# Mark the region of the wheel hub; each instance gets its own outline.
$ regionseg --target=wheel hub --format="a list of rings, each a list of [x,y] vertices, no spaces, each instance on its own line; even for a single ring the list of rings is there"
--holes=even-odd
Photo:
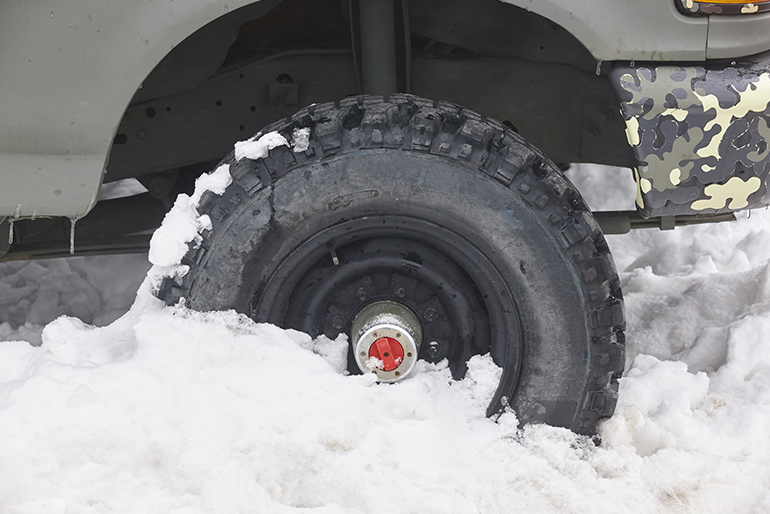
[[[386,300],[372,303],[363,308],[354,319],[351,328],[351,342],[356,363],[361,371],[375,373],[381,382],[394,382],[405,378],[413,368],[417,358],[422,337],[422,328],[416,315],[407,307],[400,303]]]
[[[395,339],[388,337],[381,337],[370,346],[368,354],[370,359],[376,359],[382,363],[382,369],[386,371],[393,371],[403,362],[404,352],[403,346]]]

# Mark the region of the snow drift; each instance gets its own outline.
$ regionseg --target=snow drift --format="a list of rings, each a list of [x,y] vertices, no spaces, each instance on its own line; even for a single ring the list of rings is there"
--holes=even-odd
[[[488,358],[474,358],[466,380],[453,382],[446,367],[423,364],[412,377],[394,385],[376,384],[371,377],[339,374],[346,341],[312,340],[303,334],[253,322],[233,313],[194,313],[182,307],[165,307],[148,293],[151,279],[144,282],[130,310],[124,315],[147,266],[143,258],[126,257],[0,264],[0,337],[0,428],[0,513],[202,512],[437,513],[545,512],[770,512],[770,214],[763,211],[731,223],[608,237],[621,274],[629,322],[627,364],[616,415],[600,427],[601,447],[566,430],[543,426],[519,426],[512,412],[491,420],[482,416],[500,372]],[[568,175],[585,192],[596,182],[622,190],[623,204],[588,196],[593,208],[627,208],[634,199],[633,184],[627,171],[577,165]],[[156,264],[174,266],[157,257]]]

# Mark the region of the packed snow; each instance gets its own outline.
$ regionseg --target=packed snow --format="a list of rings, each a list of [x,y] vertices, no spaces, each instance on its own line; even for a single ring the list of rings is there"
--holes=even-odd
[[[393,385],[377,384],[371,375],[344,376],[345,339],[312,341],[308,336],[251,321],[233,313],[199,313],[163,305],[149,294],[147,255],[82,258],[0,264],[0,374],[0,513],[176,512],[335,513],[603,513],[755,513],[770,511],[770,212],[758,211],[735,222],[608,237],[622,280],[628,319],[627,367],[615,416],[600,426],[601,446],[562,429],[545,426],[519,426],[512,412],[490,421],[483,413],[501,372],[486,356],[473,359],[466,380],[452,381],[447,366],[419,363],[412,377]],[[596,209],[629,209],[636,195],[629,170],[574,165],[567,175],[584,191],[601,184],[586,200]],[[210,189],[226,180],[223,173],[211,179]],[[190,208],[196,200],[186,197],[181,208]]]
[[[204,192],[211,191],[221,195],[232,182],[228,164],[222,164],[210,174],[204,174],[196,180],[195,192],[190,196],[183,194],[178,195],[173,207],[166,215],[162,226],[156,230],[152,237],[148,258],[150,262],[158,269],[153,271],[153,275],[161,276],[186,275],[187,267],[179,264],[188,250],[188,243],[199,244],[201,239],[200,233],[205,229],[211,227],[211,221],[207,215],[198,215],[197,208]]]
[[[290,146],[294,152],[305,152],[309,146],[310,127],[293,129],[291,143],[283,136],[277,132],[259,133],[247,140],[235,143],[234,148],[234,155],[237,161],[246,158],[254,160],[265,158],[268,154],[270,150],[279,146]]]

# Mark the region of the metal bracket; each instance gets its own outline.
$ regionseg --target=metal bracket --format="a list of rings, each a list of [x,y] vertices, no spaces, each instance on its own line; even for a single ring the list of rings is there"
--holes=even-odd
[[[672,230],[678,226],[683,226],[708,223],[715,223],[727,221],[732,221],[736,219],[733,213],[721,214],[667,216],[651,218],[644,218],[636,211],[598,211],[593,213],[604,234],[624,234],[633,229],[652,228],[658,228],[662,230]]]

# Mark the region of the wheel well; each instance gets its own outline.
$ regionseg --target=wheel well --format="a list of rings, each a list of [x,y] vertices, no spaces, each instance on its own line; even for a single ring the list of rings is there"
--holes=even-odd
[[[228,151],[234,141],[244,139],[265,125],[310,103],[336,100],[359,92],[350,33],[348,0],[265,0],[235,11],[203,27],[171,51],[152,72],[137,91],[118,128],[105,181],[182,169],[193,164],[217,160]],[[595,76],[596,64],[587,49],[562,27],[538,15],[498,0],[409,0],[408,7],[411,38],[411,92],[424,96],[455,102],[510,123],[555,161],[566,162],[588,161],[623,165],[631,162],[616,104],[603,76]]]

